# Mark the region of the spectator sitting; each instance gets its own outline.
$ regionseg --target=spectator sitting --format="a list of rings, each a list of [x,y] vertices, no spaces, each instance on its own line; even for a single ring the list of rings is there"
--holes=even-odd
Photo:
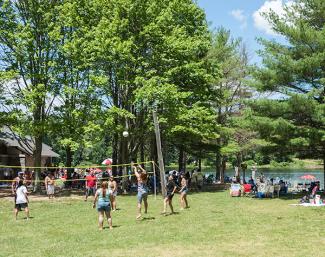
[[[252,187],[252,185],[250,184],[243,184],[243,191],[244,195],[246,195],[250,193],[251,193]]]
[[[318,190],[319,190],[319,186],[317,184],[313,187],[311,195],[312,198],[315,198],[315,196]]]
[[[252,191],[256,192],[257,189],[256,186],[254,179],[251,177],[248,182],[249,185],[250,183],[252,190]]]
[[[300,203],[309,203],[309,197],[310,196],[306,195],[304,196],[300,199]]]

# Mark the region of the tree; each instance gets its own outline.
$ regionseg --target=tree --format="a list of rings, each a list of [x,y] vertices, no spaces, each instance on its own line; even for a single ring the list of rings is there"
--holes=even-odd
[[[297,0],[285,8],[285,14],[281,17],[273,11],[263,14],[272,26],[274,31],[286,39],[286,43],[282,43],[260,39],[261,44],[265,47],[259,52],[263,60],[263,66],[257,69],[254,74],[254,84],[257,89],[263,92],[269,91],[279,93],[280,97],[274,100],[255,100],[251,105],[253,112],[256,117],[256,126],[261,132],[262,136],[278,146],[281,152],[298,153],[302,156],[310,156],[323,159],[325,172],[325,86],[325,26],[325,2],[321,0]]]
[[[34,160],[34,166],[41,167],[42,142],[47,126],[48,116],[51,110],[56,95],[54,90],[59,86],[56,82],[54,74],[54,69],[53,65],[57,56],[57,45],[59,42],[52,38],[52,33],[55,32],[55,24],[58,14],[56,8],[59,2],[50,0],[38,1],[33,0],[19,1],[8,1],[0,0],[0,44],[1,50],[0,61],[2,65],[1,76],[7,78],[5,84],[6,105],[7,111],[17,121],[14,125],[16,131],[20,134],[33,136],[34,144],[33,150]],[[38,182],[39,176],[39,170],[36,168],[36,181]],[[37,183],[35,189],[39,189],[39,183]],[[11,75],[10,79],[7,75]]]
[[[223,181],[227,158],[230,154],[236,154],[238,158],[238,163],[240,166],[241,153],[239,145],[241,143],[231,139],[240,138],[239,134],[240,126],[238,119],[242,114],[244,106],[244,101],[250,97],[252,93],[245,80],[249,74],[248,56],[247,51],[240,39],[235,39],[231,38],[230,32],[223,28],[219,28],[213,37],[212,45],[207,57],[210,67],[211,72],[214,76],[212,83],[211,97],[210,101],[216,113],[216,122],[220,127],[219,131],[220,135],[216,143],[216,177]]]
[[[149,151],[153,152],[155,144],[149,143],[153,137],[151,109],[156,102],[161,122],[166,117],[168,126],[162,129],[163,135],[177,119],[176,114],[181,114],[180,108],[192,108],[204,93],[207,79],[207,75],[203,59],[210,43],[210,36],[203,11],[198,8],[196,4],[189,0],[175,1],[143,1],[120,0],[118,1],[98,2],[102,7],[99,15],[101,19],[97,26],[89,33],[93,35],[93,41],[89,41],[89,46],[96,55],[93,65],[107,77],[107,84],[102,87],[106,95],[108,119],[113,118],[113,162],[126,163],[130,157],[136,157],[139,152],[143,152],[145,144],[154,146]],[[123,129],[129,129],[130,137],[126,140],[120,136]]]
[[[77,1],[66,1],[58,7],[59,16],[56,25],[56,40],[61,42],[57,50],[58,55],[56,68],[57,82],[61,85],[56,102],[57,103],[51,116],[51,140],[54,144],[65,149],[65,165],[69,167],[72,165],[75,152],[78,151],[79,156],[83,154],[83,150],[87,148],[91,148],[95,145],[94,141],[99,141],[103,131],[102,126],[104,122],[102,116],[101,110],[102,103],[100,99],[101,94],[99,88],[104,83],[106,83],[106,79],[98,75],[92,67],[87,50],[87,39],[85,36],[87,32],[93,28],[98,22],[91,8],[94,6],[94,1],[89,2]]]

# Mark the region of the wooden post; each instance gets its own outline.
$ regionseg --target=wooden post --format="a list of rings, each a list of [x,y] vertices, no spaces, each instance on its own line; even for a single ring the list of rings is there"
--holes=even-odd
[[[152,161],[153,170],[154,178],[154,189],[155,201],[157,199],[157,195],[156,180],[156,174],[155,163],[156,162]]]
[[[157,148],[158,162],[159,166],[161,183],[162,197],[164,198],[166,192],[165,187],[165,174],[163,158],[161,146],[160,130],[159,125],[157,114],[155,110],[153,110],[153,118],[155,130],[156,142]]]

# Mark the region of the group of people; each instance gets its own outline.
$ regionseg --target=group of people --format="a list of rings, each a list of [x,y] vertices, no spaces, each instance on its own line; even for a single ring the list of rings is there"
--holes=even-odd
[[[116,200],[114,205],[114,199],[116,199],[116,194],[112,188],[116,188],[116,182],[115,184],[110,180],[109,182],[103,181],[100,188],[96,191],[93,204],[93,208],[95,208],[97,204],[98,217],[98,221],[99,229],[102,230],[104,222],[104,217],[105,215],[110,229],[112,229],[111,204],[113,209],[116,208]],[[140,219],[142,216],[142,201],[144,208],[145,215],[148,211],[148,195],[149,191],[148,184],[148,174],[146,170],[140,165],[132,163],[131,167],[137,180],[138,185],[137,200],[137,214],[136,219]],[[167,182],[166,187],[166,193],[164,199],[164,207],[163,214],[167,214],[167,205],[169,205],[172,214],[175,214],[174,209],[172,204],[172,200],[175,193],[177,189],[177,186],[172,175],[170,175]],[[186,195],[188,191],[188,186],[187,181],[184,175],[181,175],[181,187],[179,191],[181,195],[181,205],[182,209],[189,207]]]
[[[256,181],[254,178],[256,174],[252,172],[253,175],[250,177],[248,181],[244,179],[240,180],[239,176],[232,177],[231,181],[231,185],[230,192],[231,196],[237,196],[250,194],[258,198],[273,197],[275,193],[279,194],[286,194],[288,190],[288,183],[282,179],[276,178],[277,179],[271,178],[266,178],[262,172],[257,176]]]
[[[164,209],[163,214],[166,214],[167,210],[167,206],[168,204],[171,210],[171,213],[174,213],[174,211],[172,203],[173,196],[177,189],[177,185],[173,176],[174,175],[170,175],[169,174],[168,179],[166,186],[166,195],[164,201]],[[188,182],[185,176],[185,174],[181,174],[180,177],[181,177],[179,193],[180,193],[181,210],[188,208],[187,194],[188,192]]]
[[[317,198],[318,191],[320,190],[320,182],[318,181],[313,181],[315,182],[311,182],[310,186],[306,192],[306,194],[300,199],[300,203],[309,203],[311,202],[316,203],[315,201]],[[323,201],[320,198],[321,202]]]
[[[111,211],[115,211],[117,205],[116,200],[118,184],[111,174],[108,179],[104,178],[98,180],[93,170],[90,170],[88,174],[85,177],[85,196],[84,200],[87,201],[90,195],[94,195],[93,208],[97,208],[98,214],[98,221],[99,229],[103,230],[104,218],[106,217],[110,229],[113,229]],[[167,181],[164,200],[164,205],[163,214],[167,214],[167,206],[169,205],[172,214],[175,214],[172,202],[173,197],[177,189],[179,188],[181,207],[181,209],[188,208],[187,194],[188,192],[188,181],[185,176],[185,174],[180,174],[180,183],[175,183],[173,175],[169,175]],[[149,191],[148,182],[148,173],[143,167],[132,162],[131,165],[131,169],[137,180],[137,212],[136,219],[141,219],[142,215],[142,202],[144,207],[144,213],[148,213],[148,195]],[[15,197],[15,214],[16,220],[19,211],[24,208],[27,219],[29,216],[29,212],[28,203],[29,203],[27,187],[25,186],[25,182],[23,172],[19,172],[17,177],[13,180],[12,187],[12,192]],[[49,173],[44,180],[45,187],[49,198],[54,198],[55,178],[54,173]]]

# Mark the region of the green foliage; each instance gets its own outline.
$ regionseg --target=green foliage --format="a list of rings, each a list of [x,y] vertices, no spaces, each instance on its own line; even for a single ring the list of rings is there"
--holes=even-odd
[[[45,1],[40,2],[28,1],[24,4],[16,1],[0,1],[0,28],[1,62],[5,68],[0,71],[0,82],[12,85],[1,100],[3,105],[11,106],[7,113],[10,125],[20,134],[45,139],[64,156],[68,165],[83,158],[94,158],[98,160],[112,154],[122,162],[128,162],[128,156],[136,156],[145,145],[152,145],[150,141],[153,136],[151,109],[157,107],[164,137],[177,145],[189,143],[191,148],[198,144],[207,145],[206,141],[215,140],[218,136],[215,115],[206,100],[210,97],[209,84],[212,78],[205,58],[210,47],[211,38],[204,12],[191,0],[172,1],[162,0],[145,1],[117,0],[104,1],[100,0],[84,1],[69,0],[61,2]],[[120,133],[126,129],[130,131],[130,135],[126,144]]]
[[[324,28],[324,1],[316,0],[297,0],[287,9],[283,18],[273,12],[265,15],[272,25],[275,31],[283,36],[288,41],[284,45],[275,41],[260,40],[264,48],[260,53],[263,59],[263,67],[256,69],[254,74],[255,80],[255,86],[258,90],[279,92],[284,96],[282,100],[258,100],[249,104],[253,112],[257,117],[253,118],[257,129],[263,138],[278,146],[272,149],[286,155],[296,152],[301,157],[324,157],[325,148],[324,133],[325,126],[324,97],[324,64],[325,59]]]

